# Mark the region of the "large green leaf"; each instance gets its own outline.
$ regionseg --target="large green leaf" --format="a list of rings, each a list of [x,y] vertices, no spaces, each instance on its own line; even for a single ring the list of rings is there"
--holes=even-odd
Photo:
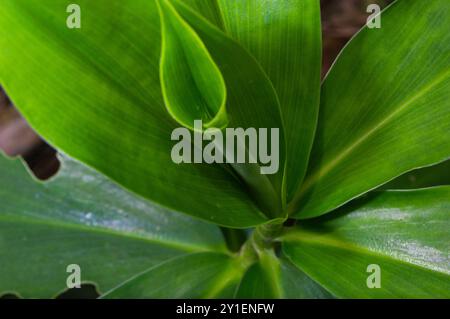
[[[154,1],[138,0],[122,1],[116,0],[78,1],[82,11],[82,29],[70,29],[66,28],[66,6],[71,2],[67,0],[40,1],[36,0],[4,0],[0,9],[0,81],[14,102],[36,131],[58,148],[102,172],[126,187],[167,207],[224,225],[241,227],[257,225],[267,220],[251,199],[245,186],[222,167],[208,164],[174,164],[171,158],[171,149],[175,142],[171,141],[172,130],[179,125],[171,117],[165,108],[159,83],[160,25],[158,10]],[[243,111],[234,115],[235,120],[240,113],[253,114],[252,122],[266,123],[254,127],[281,127],[279,109],[273,105],[274,93],[267,95],[261,84],[269,82],[257,75],[253,84],[241,85],[239,90],[250,93],[241,101],[256,102],[254,107],[267,106],[257,114],[239,104],[232,106]],[[222,63],[226,62],[226,53],[232,60],[236,55],[236,45],[216,31],[212,37],[230,51],[222,52]],[[255,69],[255,62],[236,65],[241,68],[239,73],[247,75]],[[208,47],[215,60],[221,54]],[[279,185],[283,170],[282,165],[276,178]],[[236,71],[230,62],[229,74]],[[236,80],[235,87],[241,84]]]
[[[316,125],[319,101],[321,65],[321,37],[320,6],[318,0],[246,0],[240,1],[218,0],[183,0],[249,50],[262,66],[274,85],[279,98],[285,126],[287,149],[287,194],[289,199],[298,187],[305,173]]]
[[[20,160],[13,160],[0,156],[0,258],[0,294],[7,291],[16,292],[24,297],[51,297],[65,288],[67,275],[66,267],[71,264],[78,264],[81,268],[81,274],[83,282],[95,282],[101,291],[110,289],[133,275],[141,272],[151,266],[173,257],[193,252],[212,251],[226,252],[221,231],[216,227],[167,210],[152,204],[125,191],[94,171],[68,158],[63,158],[62,167],[57,176],[45,183],[32,179]]]
[[[265,298],[328,298],[333,297],[329,293],[296,267],[288,260],[284,257],[280,259],[270,252],[262,252],[258,261],[248,269],[240,283],[239,288],[236,294],[236,298],[256,298],[260,299]]]
[[[327,216],[302,222],[300,226],[284,235],[283,239],[283,250],[293,263],[308,275],[338,297],[355,298],[450,298],[450,221],[449,217],[450,207],[450,185],[422,190],[375,192]],[[372,274],[367,272],[369,265],[376,265],[380,267],[381,288],[368,288],[367,281],[372,282],[372,278],[367,278]]]
[[[102,298],[111,298],[231,298],[242,275],[243,269],[238,260],[224,254],[210,253],[198,253],[173,259],[149,269],[108,292]]]
[[[289,208],[294,217],[305,218],[321,215],[366,192],[412,169],[433,164],[448,158],[450,154],[450,64],[450,2],[446,0],[425,1],[417,0],[399,0],[381,14],[382,26],[379,30],[364,28],[345,48],[328,75],[322,87],[319,122],[308,173],[305,182]]]

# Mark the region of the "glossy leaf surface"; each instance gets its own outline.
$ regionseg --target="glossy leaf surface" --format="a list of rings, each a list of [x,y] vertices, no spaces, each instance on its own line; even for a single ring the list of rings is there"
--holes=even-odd
[[[161,208],[125,191],[94,171],[75,161],[64,158],[61,170],[56,177],[45,183],[34,180],[27,171],[20,160],[13,160],[0,156],[0,180],[2,184],[0,191],[0,294],[8,291],[15,292],[24,297],[50,298],[66,288],[66,278],[71,274],[66,272],[67,265],[78,264],[81,269],[81,278],[83,282],[94,282],[103,292],[151,266],[173,257],[188,253],[206,251],[226,251],[222,235],[217,227]]]
[[[303,221],[300,227],[283,237],[283,250],[290,260],[312,278],[338,297],[351,298],[450,298],[450,265],[449,261],[450,225],[449,217],[450,207],[450,186],[443,186],[424,190],[376,192],[339,210],[335,213],[309,221]],[[369,277],[374,274],[373,265],[379,267],[380,288],[372,287],[374,277]]]

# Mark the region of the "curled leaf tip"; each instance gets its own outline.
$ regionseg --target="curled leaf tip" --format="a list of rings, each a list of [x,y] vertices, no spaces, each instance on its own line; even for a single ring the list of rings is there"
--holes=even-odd
[[[194,129],[194,120],[202,120],[205,128],[212,127],[222,128],[226,127],[228,120],[226,109],[226,87],[222,74],[199,36],[179,14],[168,0],[156,0],[159,10],[161,22],[162,44],[160,67],[160,80],[165,106],[172,117],[183,126]]]

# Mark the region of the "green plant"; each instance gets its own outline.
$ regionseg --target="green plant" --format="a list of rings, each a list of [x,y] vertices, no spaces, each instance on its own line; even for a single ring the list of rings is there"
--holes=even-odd
[[[321,50],[320,9],[318,0],[250,0],[242,1],[158,0],[77,0],[82,10],[82,29],[68,29],[66,8],[73,1],[3,0],[0,9],[0,83],[32,127],[63,154],[61,172],[47,183],[33,180],[18,160],[1,158],[0,221],[0,292],[17,292],[24,297],[51,297],[65,288],[67,265],[75,263],[81,266],[83,281],[96,283],[105,297],[280,297],[305,298],[450,297],[449,236],[450,186],[437,186],[433,178],[422,180],[419,190],[374,190],[408,171],[444,162],[450,155],[450,3],[446,0],[398,0],[382,13],[382,29],[363,28],[348,44],[321,85],[320,80]],[[171,131],[180,125],[189,127],[194,119],[202,119],[206,127],[280,128],[280,171],[271,175],[259,174],[254,165],[176,164],[171,160]],[[370,287],[372,272],[378,266],[381,273],[381,288]],[[448,173],[448,163],[432,168],[437,177]],[[397,188],[412,188],[400,179],[390,185]]]

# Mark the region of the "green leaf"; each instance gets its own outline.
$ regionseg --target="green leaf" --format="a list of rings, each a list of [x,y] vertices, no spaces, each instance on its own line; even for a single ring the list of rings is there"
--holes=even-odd
[[[93,167],[129,189],[166,207],[223,225],[237,227],[249,227],[268,221],[248,194],[247,187],[222,167],[208,164],[175,164],[171,158],[171,150],[175,143],[171,138],[171,133],[179,124],[174,121],[165,108],[159,82],[160,32],[159,14],[154,1],[140,0],[121,1],[117,0],[78,1],[82,12],[82,29],[67,29],[66,0],[59,0],[43,3],[37,0],[4,0],[0,9],[0,47],[5,48],[0,51],[0,83],[34,129],[55,147]],[[241,100],[266,108],[273,106],[273,94],[266,95],[260,80],[250,89],[244,86],[240,90],[250,94]],[[257,127],[281,127],[276,116],[280,110],[273,108],[256,116],[251,109],[241,112],[261,120]],[[232,65],[227,72],[236,74],[235,66],[241,68],[240,72],[255,68],[254,63],[250,66]],[[231,60],[242,52],[235,53],[234,48],[222,53],[230,55]],[[239,99],[237,95],[228,99],[230,103]],[[225,48],[230,43],[219,38]],[[235,104],[233,108],[238,109],[244,104]],[[263,122],[266,117],[274,124]],[[282,163],[277,179],[282,175]],[[259,94],[256,101],[253,93]]]
[[[199,253],[176,258],[151,268],[141,274],[134,277],[103,295],[102,298],[114,299],[117,298],[228,298],[232,297],[243,271],[237,260],[227,255],[214,253]]]
[[[446,185],[450,185],[450,160],[448,160],[435,165],[431,166],[414,170],[403,175],[380,187],[379,190],[394,189],[414,189],[430,187],[435,186]]]
[[[236,296],[238,298],[255,298],[259,299],[270,298],[328,298],[333,297],[329,293],[296,267],[288,260],[284,257],[279,259],[270,252],[264,252],[259,256],[260,260],[250,267],[245,274],[239,286]]]
[[[222,235],[217,227],[159,207],[125,191],[91,169],[66,157],[62,158],[62,167],[57,176],[45,183],[32,179],[20,160],[13,160],[0,156],[0,247],[1,270],[0,275],[0,292],[16,292],[24,297],[49,298],[66,288],[66,279],[71,274],[66,272],[66,267],[71,264],[78,264],[81,268],[81,278],[83,282],[94,282],[102,292],[110,289],[133,275],[165,260],[188,253],[207,251],[226,252]]]
[[[286,134],[287,148],[287,195],[289,201],[303,179],[306,169],[316,127],[319,105],[321,65],[321,38],[320,5],[318,0],[296,0],[292,1],[278,0],[257,0],[237,1],[219,0],[224,17],[225,29],[252,53],[265,70],[272,82],[279,96]]]
[[[450,185],[422,190],[375,192],[342,208],[335,213],[320,218],[302,222],[300,226],[282,237],[283,250],[293,263],[308,275],[338,297],[351,298],[450,298],[450,268],[449,263],[450,223],[449,219],[450,203]],[[380,288],[369,288],[366,282],[373,283],[373,270],[368,265],[376,265],[380,267]]]
[[[182,125],[194,129],[194,120],[202,120],[205,127],[217,127],[221,128],[227,125],[227,119],[225,106],[226,96],[226,87],[220,71],[201,40],[195,32],[179,15],[169,2],[157,0],[160,11],[162,30],[162,49],[160,67],[161,84],[166,106],[170,114]]]
[[[412,169],[431,165],[450,158],[450,34],[450,3],[445,0],[427,1],[416,0],[406,1],[401,0],[396,2],[381,14],[382,25],[380,29],[363,29],[342,52],[322,86],[319,122],[308,173],[302,188],[288,210],[298,218],[306,218],[321,215],[382,184]]]
[[[272,174],[261,174],[259,164],[243,163],[236,163],[232,165],[234,169],[245,182],[250,193],[264,213],[271,218],[276,218],[284,215],[283,208],[285,204],[285,180],[286,146],[279,102],[277,95],[270,81],[255,59],[248,54],[246,50],[219,29],[181,2],[177,1],[172,1],[178,12],[195,30],[202,40],[220,69],[225,80],[227,88],[227,112],[229,116],[228,128],[252,128],[257,131],[258,147],[265,143],[273,153],[276,145],[277,153],[277,171]],[[271,133],[264,136],[259,129],[278,129],[278,139],[273,142]],[[253,159],[257,155],[253,152]]]
[[[280,101],[286,135],[287,151],[287,195],[289,200],[300,184],[306,171],[308,159],[313,140],[316,125],[319,106],[321,63],[321,56],[322,52],[321,41],[320,4],[318,0],[250,0],[240,1],[218,0],[182,0],[202,15],[236,40],[248,50],[258,61],[268,75],[276,90]]]

